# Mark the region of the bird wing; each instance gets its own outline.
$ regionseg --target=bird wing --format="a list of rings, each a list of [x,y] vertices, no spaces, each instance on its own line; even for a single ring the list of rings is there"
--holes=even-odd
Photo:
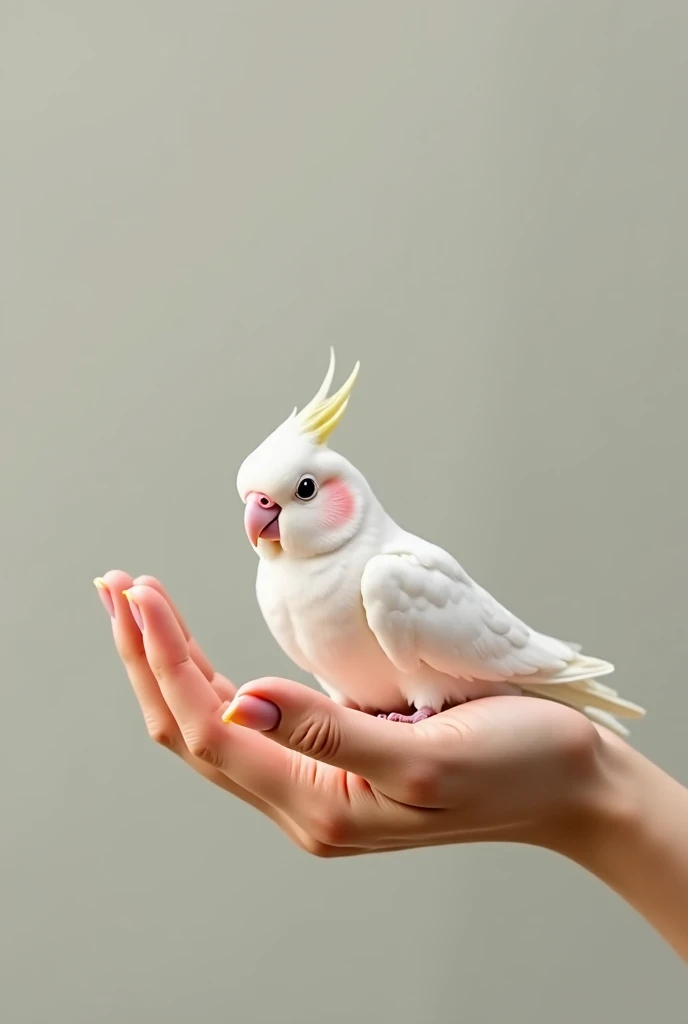
[[[389,659],[401,671],[412,673],[424,665],[447,675],[465,680],[512,681],[518,684],[519,676],[544,683],[564,683],[612,671],[613,665],[580,655],[577,647],[535,632],[500,604],[484,589],[472,580],[455,559],[442,549],[409,535],[399,544],[369,559],[362,574],[361,594],[369,626]]]

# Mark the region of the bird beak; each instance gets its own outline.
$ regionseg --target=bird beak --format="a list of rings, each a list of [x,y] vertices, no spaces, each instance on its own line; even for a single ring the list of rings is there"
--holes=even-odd
[[[274,541],[279,541],[280,537],[279,522],[280,506],[263,494],[255,492],[247,495],[244,518],[244,524],[247,535],[252,545],[256,547],[258,540],[263,539]]]

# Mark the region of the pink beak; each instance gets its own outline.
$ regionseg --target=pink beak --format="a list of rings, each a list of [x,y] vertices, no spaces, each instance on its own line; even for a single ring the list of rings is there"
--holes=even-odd
[[[280,540],[279,517],[282,508],[266,495],[259,492],[253,492],[247,495],[244,519],[245,530],[252,545],[256,546],[259,538],[275,541]]]

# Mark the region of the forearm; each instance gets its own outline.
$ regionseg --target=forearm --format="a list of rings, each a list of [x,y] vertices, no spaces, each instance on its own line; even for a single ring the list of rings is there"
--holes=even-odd
[[[580,828],[561,834],[558,850],[598,877],[638,911],[665,939],[684,960],[688,963],[688,790],[633,749],[622,743],[612,743],[608,747],[602,769],[603,781],[598,799],[593,799]]]

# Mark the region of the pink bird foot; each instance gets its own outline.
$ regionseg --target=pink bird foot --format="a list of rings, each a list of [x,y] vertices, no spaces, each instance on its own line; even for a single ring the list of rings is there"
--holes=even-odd
[[[432,709],[428,707],[422,707],[412,715],[404,715],[399,713],[383,714],[378,714],[378,718],[386,719],[390,721],[401,722],[411,724],[415,724],[425,720],[433,716],[437,713]]]

